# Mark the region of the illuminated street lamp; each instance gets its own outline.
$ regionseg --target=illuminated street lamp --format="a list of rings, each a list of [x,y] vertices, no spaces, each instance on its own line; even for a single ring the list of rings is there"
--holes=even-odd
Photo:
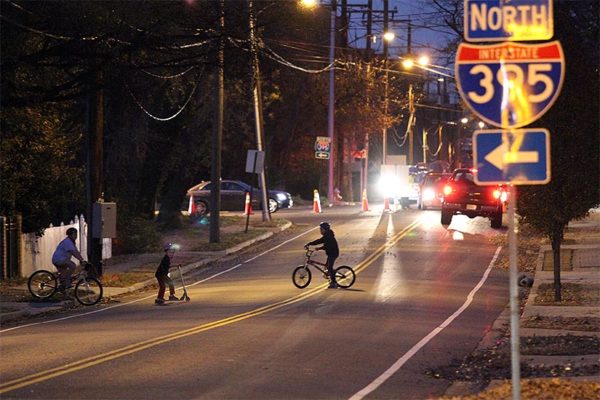
[[[417,61],[420,66],[425,66],[429,65],[430,61],[430,58],[426,55],[421,55],[418,59]]]
[[[388,31],[383,34],[383,39],[388,42],[390,42],[394,40],[395,38],[395,33],[391,31]]]
[[[402,66],[406,69],[412,69],[412,68],[414,65],[414,60],[410,58],[406,58],[402,60]]]

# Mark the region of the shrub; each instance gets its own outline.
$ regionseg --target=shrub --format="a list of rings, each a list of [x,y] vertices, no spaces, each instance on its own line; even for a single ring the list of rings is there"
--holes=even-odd
[[[113,244],[113,251],[114,255],[131,254],[149,252],[160,252],[160,236],[157,231],[157,227],[154,221],[138,217],[129,217],[124,215],[119,217],[118,225],[118,238],[114,239]]]

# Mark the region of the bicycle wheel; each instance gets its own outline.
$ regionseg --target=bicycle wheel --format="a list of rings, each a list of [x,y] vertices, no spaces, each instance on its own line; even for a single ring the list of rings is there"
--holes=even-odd
[[[33,297],[40,299],[45,299],[50,297],[57,291],[58,287],[58,281],[56,276],[52,272],[44,270],[38,270],[33,273],[30,277],[28,281],[28,288]]]
[[[294,284],[297,288],[302,289],[308,286],[311,281],[312,275],[310,270],[304,266],[298,266],[293,272],[292,276],[292,280]]]
[[[343,288],[347,288],[351,287],[354,283],[356,278],[355,273],[351,267],[344,265],[336,268],[336,281],[339,287]]]
[[[93,305],[99,302],[102,297],[103,292],[103,288],[100,282],[95,278],[90,277],[86,277],[86,278],[79,280],[76,285],[74,294],[79,303],[83,305]]]

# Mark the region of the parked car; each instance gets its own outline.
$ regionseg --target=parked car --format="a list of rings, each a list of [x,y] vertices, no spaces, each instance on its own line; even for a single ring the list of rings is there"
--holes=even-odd
[[[442,206],[443,194],[443,189],[450,176],[453,174],[449,173],[439,173],[429,172],[423,179],[419,186],[418,208],[425,210],[434,207],[439,208]]]
[[[502,225],[502,215],[504,207],[508,194],[507,189],[501,185],[479,186],[475,184],[474,180],[473,169],[461,168],[455,170],[452,175],[448,180],[443,190],[444,194],[441,215],[441,223],[444,225],[450,225],[453,215],[460,214],[473,218],[479,216],[490,218],[492,228],[500,228]]]
[[[243,181],[235,180],[221,180],[220,192],[221,196],[221,211],[243,211],[245,208],[246,193],[252,189],[252,207],[257,210],[262,209],[261,198],[261,193],[258,187],[252,187]],[[189,189],[187,193],[188,196],[193,196],[196,212],[201,215],[206,214],[210,211],[210,201],[212,184],[209,180],[198,184]],[[271,213],[275,212],[280,208],[289,208],[293,206],[292,196],[287,192],[276,190],[268,190],[268,206]]]

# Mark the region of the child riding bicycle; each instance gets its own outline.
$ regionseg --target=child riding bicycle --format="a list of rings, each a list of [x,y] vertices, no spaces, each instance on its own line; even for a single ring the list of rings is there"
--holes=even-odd
[[[303,247],[307,248],[313,245],[323,244],[324,245],[316,250],[324,249],[327,256],[327,260],[326,262],[327,268],[330,278],[330,283],[329,288],[337,288],[338,286],[336,280],[334,266],[335,261],[339,256],[339,247],[333,230],[328,222],[322,222],[319,226],[322,237],[318,239],[308,243]]]

